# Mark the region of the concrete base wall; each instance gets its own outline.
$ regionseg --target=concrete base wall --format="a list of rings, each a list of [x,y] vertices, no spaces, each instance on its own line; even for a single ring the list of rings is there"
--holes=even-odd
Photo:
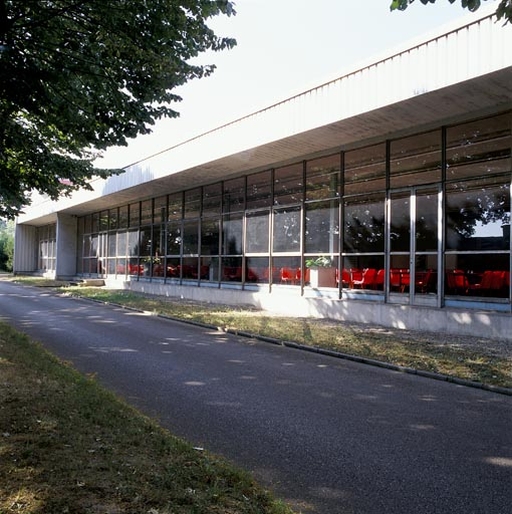
[[[250,305],[270,312],[289,316],[327,318],[335,320],[368,323],[402,329],[426,331],[458,335],[464,335],[508,340],[512,341],[512,315],[508,313],[466,309],[448,308],[441,309],[426,307],[332,298],[310,298],[298,296],[298,291],[291,289],[275,290],[271,293],[267,291],[247,291],[236,289],[209,287],[198,287],[140,281],[116,281],[111,279],[106,281],[107,286],[120,287],[139,292],[164,296],[231,305]]]

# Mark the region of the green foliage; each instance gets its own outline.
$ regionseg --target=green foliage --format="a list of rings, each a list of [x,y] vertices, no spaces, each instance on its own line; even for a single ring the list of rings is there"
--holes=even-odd
[[[320,257],[308,259],[305,261],[306,267],[329,267],[333,266],[331,258],[328,256],[318,256]]]
[[[504,19],[505,23],[512,22],[512,0],[501,0],[496,11],[496,15],[498,20]],[[475,12],[480,8],[482,1],[480,0],[461,0],[461,7],[470,10],[468,11]],[[393,0],[390,7],[391,10],[404,10],[415,0]],[[435,3],[437,0],[420,0],[422,4]],[[449,0],[449,2],[453,4],[457,0]]]
[[[0,220],[0,270],[7,271],[12,271],[14,252],[14,223],[11,221]]]
[[[114,145],[126,145],[129,138],[151,132],[151,127],[160,117],[176,117],[179,113],[170,106],[182,99],[172,91],[190,80],[211,74],[216,66],[190,64],[191,59],[208,50],[216,51],[234,47],[235,40],[217,36],[205,23],[213,16],[234,14],[232,3],[226,0],[92,0],[77,2],[73,0],[0,0],[0,216],[14,217],[29,200],[30,190],[36,190],[54,199],[78,189],[89,188],[88,181],[95,176],[106,177],[122,170],[100,170],[94,168],[92,162],[98,152]]]

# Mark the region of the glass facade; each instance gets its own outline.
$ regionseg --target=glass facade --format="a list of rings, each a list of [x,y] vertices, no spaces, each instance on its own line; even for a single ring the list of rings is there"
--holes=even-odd
[[[56,224],[51,224],[37,228],[38,263],[37,266],[39,271],[55,271],[56,257]]]
[[[132,276],[132,280],[156,280],[194,285],[253,289],[291,287],[304,295],[323,295],[440,307],[449,302],[484,304],[494,308],[510,304],[511,241],[510,232],[512,162],[511,112],[309,159],[244,176],[91,214],[79,219],[80,274]],[[50,266],[51,252],[45,250],[39,267]],[[40,249],[52,238],[40,236]]]

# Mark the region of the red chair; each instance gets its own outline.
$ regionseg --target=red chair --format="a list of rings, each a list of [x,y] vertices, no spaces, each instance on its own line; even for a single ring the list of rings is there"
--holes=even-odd
[[[348,270],[344,268],[342,271],[341,275],[342,279],[342,287],[349,287],[350,283],[350,274]],[[339,285],[339,280],[340,276],[339,269],[335,268],[335,279],[336,285]]]
[[[456,269],[454,270],[449,270],[446,275],[447,281],[448,292],[454,294],[467,294],[469,287],[469,283],[465,273],[463,270]]]
[[[400,287],[400,291],[403,292],[410,287],[410,274],[409,270],[405,269],[401,269],[403,270],[400,270],[400,280],[401,284]]]
[[[291,284],[295,283],[296,277],[296,275],[291,268],[283,267],[280,271],[280,279],[281,283]]]
[[[505,285],[505,272],[496,270],[497,271],[493,271],[493,273],[491,283],[491,290],[496,291],[498,291],[502,289]]]
[[[363,272],[361,269],[355,268],[351,268],[349,272],[350,274],[349,283],[349,287],[352,288],[354,287],[354,283],[357,281],[361,281],[362,279]]]
[[[429,287],[432,274],[432,270],[430,269],[424,272],[417,272],[415,279],[415,288],[417,293],[424,293],[428,292]]]
[[[399,269],[393,268],[390,271],[390,290],[393,291],[400,291],[401,289],[401,273]]]
[[[380,268],[377,272],[374,282],[374,288],[378,290],[383,290],[384,288],[385,270]]]
[[[377,270],[373,268],[367,268],[362,271],[361,279],[353,280],[352,283],[354,288],[358,288],[371,289],[374,285],[375,279],[377,274]]]
[[[492,281],[493,275],[493,271],[485,271],[482,276],[480,282],[473,284],[468,285],[471,292],[478,292],[482,294],[486,294],[490,292]]]

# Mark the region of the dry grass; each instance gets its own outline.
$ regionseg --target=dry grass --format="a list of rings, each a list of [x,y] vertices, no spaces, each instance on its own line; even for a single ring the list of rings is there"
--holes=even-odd
[[[183,320],[203,323],[223,328],[326,349],[415,369],[441,374],[462,379],[505,388],[512,388],[512,358],[496,352],[491,341],[484,341],[476,345],[461,344],[461,339],[453,336],[402,331],[309,318],[290,318],[272,315],[247,307],[237,307],[139,294],[127,291],[119,291],[102,288],[72,288],[65,288],[71,294],[160,314]]]
[[[100,387],[91,377],[85,377],[59,361],[40,346],[4,324],[0,324],[0,513],[43,514],[65,513],[70,514],[172,514],[291,514],[288,508],[275,501],[245,473],[206,453],[192,448]]]

